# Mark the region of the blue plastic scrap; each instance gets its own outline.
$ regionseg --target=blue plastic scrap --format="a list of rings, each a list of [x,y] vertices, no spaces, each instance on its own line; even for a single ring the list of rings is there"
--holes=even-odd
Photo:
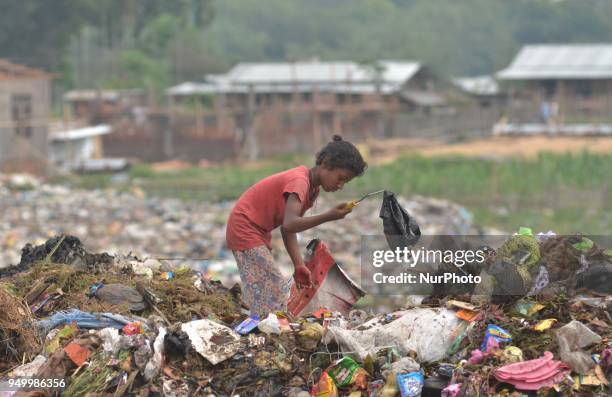
[[[247,334],[257,327],[258,323],[259,325],[260,320],[259,316],[255,315],[252,315],[245,320],[233,329],[233,330],[242,335],[246,335]]]
[[[126,325],[135,321],[140,321],[145,331],[149,331],[147,325],[139,319],[127,317],[122,315],[110,313],[90,313],[76,309],[72,309],[55,313],[49,318],[37,321],[36,324],[39,330],[45,333],[57,327],[75,322],[80,329],[97,329],[112,328],[121,329]]]
[[[481,346],[480,350],[484,352],[487,348],[488,340],[492,338],[499,342],[512,342],[512,335],[507,331],[502,328],[492,324],[489,324],[485,332],[485,336]]]
[[[401,397],[420,397],[424,384],[424,375],[420,372],[410,372],[412,373],[398,374],[397,377],[397,385],[399,386]]]

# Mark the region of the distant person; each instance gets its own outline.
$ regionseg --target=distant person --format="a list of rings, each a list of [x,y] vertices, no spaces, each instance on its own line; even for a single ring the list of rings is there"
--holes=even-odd
[[[549,102],[547,101],[543,101],[540,106],[540,113],[541,119],[544,124],[548,124],[549,121],[551,116],[551,106]]]
[[[249,306],[252,314],[256,314],[263,318],[269,313],[286,310],[290,285],[274,262],[271,250],[271,231],[280,226],[285,247],[294,265],[293,280],[298,288],[310,287],[313,279],[309,270],[305,265],[298,246],[296,234],[327,222],[343,219],[351,210],[347,208],[346,203],[342,203],[319,215],[305,217],[304,213],[313,206],[321,188],[328,193],[339,190],[356,176],[361,176],[368,166],[355,146],[337,135],[316,156],[315,166],[311,168],[302,165],[267,177],[253,185],[243,193],[236,203],[229,217],[226,232],[227,247],[233,251],[239,270],[242,283],[244,300]]]

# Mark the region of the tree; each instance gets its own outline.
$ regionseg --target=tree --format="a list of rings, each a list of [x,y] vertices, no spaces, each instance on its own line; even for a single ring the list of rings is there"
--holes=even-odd
[[[59,70],[63,62],[63,51],[71,36],[77,33],[86,21],[85,15],[89,15],[92,11],[93,1],[83,0],[21,0],[17,1],[4,1],[0,15],[0,55],[20,63],[43,68],[53,71]]]
[[[197,78],[208,72],[219,71],[238,61],[266,61],[313,58],[361,61],[380,59],[403,59],[420,61],[446,74],[465,75],[492,73],[506,65],[523,45],[531,43],[608,42],[612,36],[612,2],[608,0],[435,0],[121,0],[6,0],[0,18],[0,56],[53,71],[63,71],[72,76],[78,85],[103,86],[108,82],[130,84],[117,76],[131,75],[136,63],[157,78],[162,70],[168,83]],[[126,53],[138,62],[125,62]],[[139,84],[152,78],[138,78]]]
[[[146,83],[149,89],[152,83],[158,91],[163,85],[173,83],[175,78],[181,78],[180,71],[184,69],[177,66],[181,62],[177,57],[177,48],[184,48],[182,40],[189,38],[189,45],[194,43],[195,32],[204,28],[212,19],[212,0],[101,0],[96,3],[94,14],[88,16],[87,29],[82,30],[71,42],[69,50],[69,61],[76,84],[96,87],[139,87]],[[91,63],[92,58],[97,61]]]

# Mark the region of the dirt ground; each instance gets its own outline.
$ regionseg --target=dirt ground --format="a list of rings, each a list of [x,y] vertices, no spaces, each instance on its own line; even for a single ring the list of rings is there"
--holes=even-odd
[[[595,153],[612,153],[612,137],[495,137],[454,144],[448,144],[440,141],[419,139],[393,139],[368,143],[371,163],[383,164],[392,161],[400,155],[412,152],[418,153],[424,156],[459,155],[487,158],[521,157],[528,158],[534,157],[540,152],[566,153],[567,152],[578,153],[585,150]]]
[[[370,165],[382,165],[392,162],[400,156],[412,153],[417,153],[425,157],[457,155],[487,159],[500,159],[517,157],[524,158],[533,158],[541,152],[564,153],[579,153],[586,150],[592,153],[607,154],[612,154],[612,137],[578,137],[560,136],[556,137],[536,136],[529,137],[505,136],[496,136],[487,138],[471,140],[459,143],[451,143],[437,138],[433,139],[415,138],[396,138],[380,140],[372,140],[356,145]],[[239,165],[242,170],[256,170],[261,168],[278,166],[278,159],[274,158],[255,160],[241,159],[227,164]],[[153,169],[157,171],[178,171],[189,167],[188,163],[177,161],[169,161],[154,164]],[[311,155],[300,155],[292,160],[296,165],[311,162]]]

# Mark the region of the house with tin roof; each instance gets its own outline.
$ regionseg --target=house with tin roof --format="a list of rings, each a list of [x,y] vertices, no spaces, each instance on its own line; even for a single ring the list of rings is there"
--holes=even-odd
[[[530,103],[537,113],[550,109],[559,114],[559,119],[567,122],[578,121],[587,122],[606,117],[612,112],[612,44],[542,44],[542,45],[525,45],[508,66],[496,74],[497,79],[509,87],[512,93],[512,100],[516,103]]]
[[[239,63],[226,73],[206,75],[202,83],[186,82],[167,89],[167,95],[178,101],[185,97],[203,94],[224,95],[225,106],[247,106],[249,95],[253,95],[254,105],[269,105],[273,103],[288,103],[293,100],[307,106],[316,99],[323,108],[350,103],[357,104],[369,103],[373,107],[380,105],[379,98],[391,103],[393,98],[397,98],[397,105],[403,102],[408,106],[421,106],[426,107],[443,105],[445,101],[444,97],[438,92],[442,82],[431,70],[419,62],[383,60],[368,64],[345,61],[313,61],[261,63]]]
[[[249,158],[286,151],[315,150],[335,133],[343,134],[348,139],[357,140],[394,135],[395,115],[399,112],[424,115],[447,104],[445,92],[446,81],[420,62],[404,60],[382,60],[365,64],[349,61],[321,61],[316,59],[307,61],[252,63],[239,63],[223,74],[211,74],[204,76],[203,82],[185,82],[166,90],[171,114],[187,103],[195,106],[198,112],[195,133],[200,135],[225,134],[235,141],[238,148],[249,147]]]

